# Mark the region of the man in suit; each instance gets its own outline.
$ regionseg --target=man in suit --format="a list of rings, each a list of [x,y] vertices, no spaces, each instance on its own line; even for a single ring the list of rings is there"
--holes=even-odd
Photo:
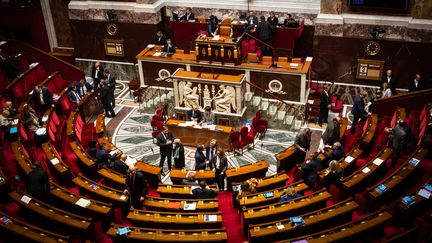
[[[384,82],[388,83],[389,86],[392,94],[396,94],[396,80],[394,76],[392,74],[392,70],[390,69],[388,69],[382,79],[382,82]],[[382,87],[379,88],[382,89]]]
[[[423,89],[423,84],[421,78],[422,77],[418,74],[416,74],[414,79],[410,84],[409,88],[409,92],[411,92],[418,91]]]
[[[79,83],[77,85],[77,90],[80,96],[83,97],[88,93],[90,93],[93,89],[92,85],[85,80],[86,79],[81,79]]]
[[[111,93],[111,97],[112,99],[111,104],[114,109],[115,106],[115,98],[114,93],[116,86],[116,79],[114,75],[115,74],[110,73],[110,70],[106,69],[105,72],[105,79]]]
[[[166,41],[166,43],[163,48],[162,51],[165,52],[170,53],[174,53],[176,52],[176,48],[175,47],[173,43],[172,45],[172,41],[169,37]]]
[[[273,26],[267,21],[266,20],[264,16],[260,16],[260,21],[255,31],[257,32],[259,39],[263,42],[268,45],[270,45],[272,41],[272,29],[276,28]],[[271,55],[271,50],[269,46],[263,45],[263,55]]]
[[[216,16],[212,15],[211,15],[209,19],[208,28],[207,26],[207,31],[209,35],[209,36],[213,36],[216,35],[216,30],[218,26],[218,20]]]
[[[106,117],[111,118],[111,117],[115,117],[116,115],[111,105],[113,97],[112,98],[112,93],[110,88],[107,84],[105,80],[102,79],[101,82],[101,86],[102,86],[100,90],[98,99],[100,100],[103,105],[105,111]]]
[[[184,169],[185,165],[184,147],[181,143],[181,140],[177,138],[175,139],[174,140],[173,152],[174,164],[176,169]]]
[[[206,106],[205,109],[205,111],[203,115],[203,119],[202,119],[201,123],[211,124],[215,124],[215,114],[211,111],[211,107],[210,106]]]
[[[225,184],[226,172],[228,164],[228,161],[224,151],[221,149],[220,149],[217,154],[216,159],[213,161],[215,162],[213,165],[213,171],[215,172],[215,176],[216,182],[218,186],[219,191],[223,191],[225,188]]]
[[[28,175],[28,180],[26,185],[27,187],[27,192],[32,196],[38,199],[43,200],[47,200],[49,195],[50,187],[50,183],[47,172],[42,168],[41,169],[41,164],[38,160],[33,163],[33,169]]]
[[[253,28],[257,26],[258,24],[258,19],[255,15],[253,11],[250,11],[249,14],[250,15],[246,17],[247,24],[248,26]]]
[[[192,194],[193,194],[195,198],[200,199],[207,199],[214,198],[217,196],[217,192],[213,190],[207,188],[207,186],[205,180],[200,180],[199,183],[200,188],[196,188],[192,190]]]
[[[296,148],[296,154],[297,159],[296,163],[300,163],[304,161],[306,156],[306,152],[308,151],[310,147],[311,137],[311,132],[309,128],[306,128],[304,129],[298,133],[295,139],[295,143],[294,144]]]
[[[327,168],[330,161],[334,160],[338,161],[340,159],[345,156],[345,153],[340,142],[336,141],[332,146],[332,153],[327,152],[329,151],[323,150],[322,152],[325,157],[323,164],[324,168]]]
[[[99,88],[100,80],[103,79],[104,75],[104,70],[102,66],[101,67],[100,62],[96,62],[94,66],[92,67],[91,76],[93,79],[93,86],[95,89]]]
[[[160,162],[160,166],[162,170],[162,175],[165,175],[163,171],[163,167],[165,160],[166,157],[167,159],[168,165],[168,169],[171,170],[171,161],[173,145],[174,136],[169,132],[167,127],[164,127],[162,132],[156,137],[157,143],[157,144],[160,148],[160,157],[161,155]]]
[[[302,173],[302,178],[307,185],[311,188],[315,188],[316,186],[317,178],[317,174],[322,168],[321,160],[318,157],[319,153],[315,153],[310,160],[303,162],[300,166]]]
[[[94,140],[93,140],[88,143],[87,153],[94,159],[96,158],[97,150],[98,152],[97,146],[96,148],[97,142]]]
[[[52,95],[49,91],[47,87],[42,87],[38,85],[36,85],[33,90],[26,103],[30,105],[33,100],[36,108],[39,107],[39,112],[43,113],[49,108],[52,106],[52,99],[53,101]]]
[[[156,45],[165,45],[166,43],[166,38],[164,34],[163,35],[162,31],[158,31],[157,34],[157,38],[155,42]]]
[[[397,125],[392,129],[393,128],[385,128],[385,130],[390,136],[390,145],[393,150],[391,166],[395,165],[403,150],[406,145],[406,132],[404,128],[404,125],[405,121],[401,120],[399,120]]]
[[[130,201],[133,208],[138,209],[142,209],[142,202],[144,201],[145,197],[147,194],[147,184],[143,172],[137,170],[133,163],[129,167],[127,176],[126,178],[124,194],[130,196]]]
[[[330,97],[328,91],[329,90],[328,86],[325,86],[323,92],[321,92],[320,99],[319,121],[319,126],[322,126],[323,123],[327,123],[328,121],[328,115],[331,104]]]
[[[207,163],[210,167],[210,169],[214,169],[213,164],[215,164],[216,159],[219,148],[215,139],[211,139],[210,143],[209,144],[206,148],[206,165]]]
[[[202,115],[200,110],[198,110],[197,106],[193,106],[192,109],[187,112],[187,120],[190,121],[195,121],[199,123],[202,119]]]
[[[105,145],[101,145],[100,147],[101,148],[96,151],[95,160],[96,158],[96,163],[98,168],[105,167],[109,166],[111,159],[115,159],[115,157],[113,158],[110,154],[111,150],[107,147]]]
[[[195,20],[195,16],[194,15],[192,12],[191,8],[187,8],[186,11],[186,12],[180,19],[180,21],[193,21]]]
[[[71,84],[68,88],[68,96],[69,100],[71,103],[78,104],[82,98],[80,95],[77,90],[77,86],[75,84]]]
[[[275,15],[274,11],[272,11],[271,10],[270,15],[267,19],[267,23],[268,21],[273,27],[277,27],[279,24],[278,18]]]
[[[340,117],[337,116],[332,119],[332,123],[331,121],[326,128],[326,129],[321,137],[324,145],[330,145],[330,146],[335,142],[339,140],[340,136],[340,121],[341,121]]]
[[[368,96],[367,91],[361,91],[360,94],[356,95],[354,99],[354,103],[351,112],[353,116],[353,120],[352,125],[350,130],[351,134],[355,134],[356,126],[359,120],[364,121],[365,121],[368,115],[368,112],[366,112],[365,107],[364,99]]]

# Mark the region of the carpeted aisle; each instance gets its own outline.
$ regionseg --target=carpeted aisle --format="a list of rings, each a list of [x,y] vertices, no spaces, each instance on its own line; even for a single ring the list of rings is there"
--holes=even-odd
[[[233,208],[232,197],[232,193],[227,191],[223,192],[218,193],[219,207],[222,214],[222,221],[223,225],[226,229],[227,233],[228,243],[241,243],[247,240],[247,236],[243,232],[242,225],[240,220],[240,216],[237,209]]]

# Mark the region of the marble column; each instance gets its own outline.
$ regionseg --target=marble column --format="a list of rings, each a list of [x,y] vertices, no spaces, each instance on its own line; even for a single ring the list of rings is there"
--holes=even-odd
[[[242,97],[245,95],[241,93],[241,86],[237,86],[235,87],[236,93],[236,105],[237,109],[236,113],[239,114],[243,113],[242,112],[243,107],[242,106]]]

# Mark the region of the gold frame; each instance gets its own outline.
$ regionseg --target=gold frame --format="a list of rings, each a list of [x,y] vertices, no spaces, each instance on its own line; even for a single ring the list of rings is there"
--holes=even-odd
[[[112,56],[123,57],[125,56],[124,51],[124,40],[114,39],[104,39],[105,54],[108,56]]]

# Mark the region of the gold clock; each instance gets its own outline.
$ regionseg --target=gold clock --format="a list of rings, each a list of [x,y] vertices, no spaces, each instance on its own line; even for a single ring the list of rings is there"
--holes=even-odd
[[[367,42],[365,48],[365,52],[369,55],[373,56],[378,54],[380,50],[380,48],[381,48],[379,43],[375,41],[371,40],[372,41]]]
[[[118,28],[116,24],[114,23],[108,23],[106,28],[107,32],[109,35],[114,36],[117,34],[118,30]]]

